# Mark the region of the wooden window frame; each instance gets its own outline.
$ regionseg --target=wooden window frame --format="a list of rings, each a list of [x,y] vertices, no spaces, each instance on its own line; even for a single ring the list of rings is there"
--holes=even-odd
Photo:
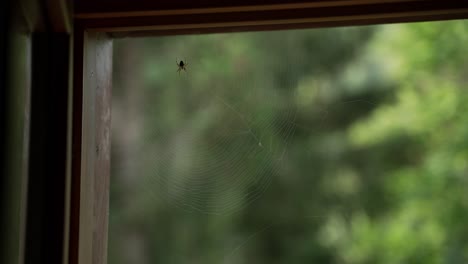
[[[226,0],[214,1],[198,1],[180,0],[175,4],[170,0],[155,1],[135,0],[131,1],[117,0],[111,1],[107,0],[97,1],[87,0],[76,3],[74,14],[73,82],[72,143],[72,171],[70,204],[69,263],[77,263],[107,264],[107,223],[109,210],[110,150],[110,112],[112,68],[112,37],[189,34],[290,29],[357,25],[459,19],[468,19],[468,1],[458,0],[439,1],[433,0],[323,0],[313,1],[299,0],[293,3],[277,0],[232,1],[235,5]]]

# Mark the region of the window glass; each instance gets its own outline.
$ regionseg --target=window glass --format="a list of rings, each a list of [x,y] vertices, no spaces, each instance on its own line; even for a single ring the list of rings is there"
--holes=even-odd
[[[112,161],[109,227],[109,264],[142,263],[217,263],[464,263],[468,262],[468,58],[468,21],[449,21],[357,27],[117,39],[114,43],[114,82],[112,108]]]

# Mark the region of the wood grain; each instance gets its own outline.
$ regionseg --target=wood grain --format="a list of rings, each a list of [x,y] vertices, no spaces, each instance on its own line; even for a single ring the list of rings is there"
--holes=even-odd
[[[107,263],[107,229],[109,194],[110,162],[110,109],[112,66],[112,42],[104,33],[88,33],[83,31],[75,41],[82,41],[83,49],[75,51],[75,58],[82,61],[74,67],[78,67],[74,72],[75,76],[74,125],[74,153],[72,191],[72,216],[70,250],[70,263]],[[78,42],[76,46],[80,47]]]
[[[441,1],[435,0],[342,0],[340,1],[301,1],[292,3],[276,1],[254,1],[243,6],[239,3],[235,6],[220,2],[207,2],[196,6],[192,4],[182,5],[175,7],[167,2],[157,2],[137,1],[129,7],[118,1],[115,5],[105,8],[99,5],[78,7],[74,19],[90,30],[104,32],[113,32],[115,36],[132,35],[142,35],[146,32],[159,35],[170,34],[184,34],[262,30],[289,29],[309,27],[324,27],[350,25],[357,25],[434,20],[459,19],[468,17],[468,1],[454,0]]]

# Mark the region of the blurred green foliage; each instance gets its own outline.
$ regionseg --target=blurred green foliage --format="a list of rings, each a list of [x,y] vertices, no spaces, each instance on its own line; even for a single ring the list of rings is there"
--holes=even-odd
[[[468,44],[468,21],[463,21],[437,22],[323,29],[179,36],[116,40],[114,46],[113,147],[109,239],[109,263],[406,263],[468,263]],[[179,60],[188,63],[187,72],[176,73]]]

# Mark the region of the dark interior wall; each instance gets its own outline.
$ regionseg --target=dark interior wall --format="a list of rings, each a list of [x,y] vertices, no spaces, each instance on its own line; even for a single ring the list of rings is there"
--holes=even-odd
[[[68,143],[71,122],[70,118],[71,60],[71,42],[72,36],[70,32],[56,32],[60,26],[55,22],[52,6],[61,1],[0,0],[0,4],[0,148],[0,263],[62,263],[66,257],[67,235],[67,201],[68,180],[67,163],[70,158]]]
[[[22,251],[24,247],[24,241],[20,238],[24,235],[25,197],[25,189],[27,180],[27,171],[29,127],[30,70],[31,60],[31,40],[28,34],[28,28],[24,16],[20,15],[19,7],[15,1],[2,1],[0,9],[2,21],[1,20],[0,69],[1,92],[0,99],[0,126],[1,152],[0,167],[2,175],[0,185],[0,215],[1,227],[0,246],[0,263],[18,263],[22,261]]]
[[[66,33],[46,32],[32,33],[32,74],[31,109],[29,145],[27,214],[26,220],[25,263],[61,263],[64,257],[65,227],[66,217],[65,212],[66,204],[67,174],[68,94],[69,58],[70,36]]]

